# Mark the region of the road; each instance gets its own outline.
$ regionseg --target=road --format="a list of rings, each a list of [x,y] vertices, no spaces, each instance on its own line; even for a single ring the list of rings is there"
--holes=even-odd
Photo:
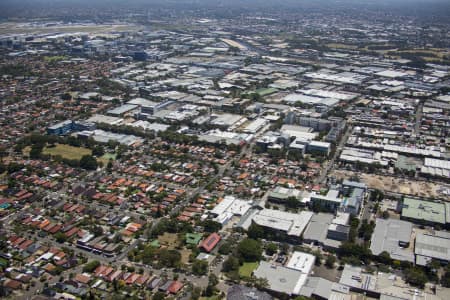
[[[353,129],[352,125],[348,125],[347,129],[344,134],[341,138],[339,143],[337,146],[332,158],[327,162],[325,163],[325,167],[322,171],[320,175],[316,178],[315,183],[315,184],[319,184],[323,183],[326,179],[328,174],[334,167],[335,162],[342,150],[345,145],[346,142]]]
[[[415,132],[417,136],[419,133],[419,132],[421,124],[423,112],[423,106],[424,106],[423,102],[420,102],[418,108],[417,106],[416,115]]]

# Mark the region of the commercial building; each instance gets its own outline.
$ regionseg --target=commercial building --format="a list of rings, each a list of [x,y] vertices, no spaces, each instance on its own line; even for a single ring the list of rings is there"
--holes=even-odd
[[[302,234],[306,228],[314,213],[307,211],[303,211],[299,213],[292,213],[276,210],[268,209],[264,209],[259,211],[255,211],[246,215],[241,222],[241,225],[246,231],[252,222],[269,230],[276,234],[298,239]]]
[[[251,288],[243,285],[233,285],[228,289],[227,294],[227,300],[272,300],[273,298],[272,296],[255,288]]]
[[[344,198],[343,205],[343,210],[353,215],[358,215],[367,190],[367,186],[364,183],[346,180],[344,180],[342,184],[342,194]]]
[[[280,149],[287,146],[290,142],[290,137],[287,135],[282,135],[281,133],[269,131],[270,132],[266,132],[263,136],[256,140],[256,146],[260,148],[261,150],[266,151],[269,149]]]
[[[433,299],[440,299],[431,294],[426,293],[422,290],[416,288],[409,285],[400,277],[394,274],[385,272],[371,273],[365,272],[363,268],[358,266],[345,265],[340,279],[339,283],[350,288],[350,291],[361,293],[370,297],[389,300],[398,299],[414,299],[418,300]]]
[[[63,135],[67,134],[71,132],[73,128],[73,121],[71,120],[66,120],[51,126],[47,128],[47,133],[50,135]]]
[[[329,155],[331,151],[331,144],[327,142],[315,141],[314,140],[310,142],[307,147],[307,152],[313,154],[318,154],[322,155],[329,156]]]
[[[334,215],[325,213],[317,213],[319,214],[314,214],[303,235],[304,243],[313,243],[328,249],[338,249],[342,242],[348,240],[350,227],[348,225],[350,215],[347,213],[338,213],[336,217]]]
[[[247,213],[252,206],[250,202],[248,201],[237,199],[235,197],[226,195],[223,200],[209,212],[215,217],[214,220],[224,225],[234,216],[242,216]]]
[[[334,282],[328,280],[320,277],[313,277],[309,276],[305,282],[300,291],[300,295],[303,296],[314,299],[321,299],[326,300],[330,299],[339,300],[351,300],[352,298],[350,294],[350,287]]]
[[[131,146],[136,146],[142,144],[143,140],[142,138],[131,135],[120,134],[106,131],[102,130],[95,130],[93,131],[83,131],[78,133],[78,137],[83,138],[87,138],[92,137],[96,141],[100,143],[107,143],[112,140],[124,145]]]
[[[389,253],[390,257],[396,260],[414,262],[414,255],[411,247],[409,249],[412,232],[412,223],[405,221],[393,219],[386,219],[388,220],[377,218],[375,229],[372,235],[370,249],[374,255],[379,255],[383,252]]]
[[[286,188],[281,186],[277,186],[271,191],[269,191],[268,196],[268,200],[272,202],[280,203],[284,203],[287,199],[293,197],[297,199],[298,200],[302,200],[302,198],[303,192],[299,190],[290,188]]]
[[[244,127],[243,132],[255,134],[265,126],[269,123],[268,122],[266,119],[262,118],[257,118]]]
[[[291,296],[300,294],[300,289],[304,284],[308,276],[307,274],[301,272],[301,271],[292,269],[287,267],[277,265],[273,265],[270,263],[265,261],[261,261],[257,269],[253,272],[253,276],[257,278],[262,278],[267,279],[268,283],[267,289],[273,292],[277,295],[286,294]]]
[[[288,268],[292,269],[297,270],[305,274],[310,274],[314,265],[316,257],[314,255],[298,251],[294,251],[285,266]]]
[[[87,119],[88,122],[97,123],[104,123],[110,125],[120,125],[123,123],[123,119],[118,117],[109,116],[97,114]]]
[[[93,122],[85,121],[77,121],[67,120],[51,126],[47,128],[47,133],[50,135],[65,135],[75,131],[91,130],[95,130],[96,128],[95,124]]]
[[[311,194],[310,202],[313,207],[316,206],[333,212],[338,210],[341,206],[344,200],[338,197],[339,191],[333,190],[329,190],[327,194],[328,195],[322,195],[314,193]]]

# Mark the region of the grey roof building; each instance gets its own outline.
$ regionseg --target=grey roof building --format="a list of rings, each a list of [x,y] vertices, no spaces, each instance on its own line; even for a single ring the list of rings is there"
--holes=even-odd
[[[270,263],[263,261],[261,261],[257,269],[253,273],[254,276],[258,278],[263,278],[267,279],[269,284],[268,289],[275,292],[280,293],[291,295],[299,295],[300,290],[307,278],[308,274],[303,273],[300,271],[281,266],[273,265]]]
[[[319,213],[314,215],[313,215],[309,224],[303,235],[304,240],[309,243],[310,242],[316,242],[320,244],[323,244],[327,236],[328,227],[331,224],[334,217],[332,214]]]
[[[392,258],[397,260],[414,262],[414,255],[410,249],[408,249],[412,233],[412,223],[406,221],[391,219],[386,220],[378,218],[376,221],[376,226],[372,236],[370,249],[375,256],[385,251],[389,253]]]
[[[303,238],[306,243],[315,243],[324,247],[334,249],[338,248],[341,244],[341,242],[347,240],[349,234],[348,217],[346,220],[345,216],[350,216],[346,213],[338,213],[338,217],[331,214],[323,213],[317,213],[319,214],[314,214],[303,235]]]
[[[312,297],[316,299],[323,299],[344,300],[351,299],[349,287],[338,283],[332,282],[326,279],[319,277],[309,277],[300,291],[300,295],[308,297]]]
[[[227,300],[271,300],[274,298],[273,297],[266,293],[260,291],[255,288],[251,288],[246,286],[240,285],[233,285],[228,289],[227,294]]]
[[[416,264],[425,266],[431,259],[439,260],[445,262],[450,262],[450,233],[442,231],[435,231],[434,234],[430,233],[418,233],[416,237],[415,248],[416,260]]]

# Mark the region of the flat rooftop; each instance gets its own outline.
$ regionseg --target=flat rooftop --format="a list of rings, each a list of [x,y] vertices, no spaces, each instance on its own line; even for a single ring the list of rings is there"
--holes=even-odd
[[[313,212],[303,211],[298,214],[269,209],[263,209],[254,216],[252,220],[258,225],[286,232],[289,235],[296,236],[300,236],[303,232],[313,216]]]
[[[446,205],[443,203],[434,202],[411,198],[405,197],[403,202],[402,211],[402,217],[425,221],[433,223],[444,224],[447,222],[446,217]]]
[[[297,270],[291,269],[286,267],[273,265],[265,261],[261,261],[257,269],[253,273],[254,276],[260,278],[265,278],[268,279],[269,289],[278,292],[285,293],[289,295],[298,295],[300,292],[301,287],[302,287],[306,280],[308,275],[301,272]]]
[[[395,219],[387,219],[387,220],[378,218],[376,221],[376,226],[371,238],[371,244],[370,249],[375,256],[385,251],[390,254],[391,258],[403,261],[407,261],[414,262],[414,254],[407,248],[400,246],[400,244],[409,244],[411,237],[413,224],[409,222]]]

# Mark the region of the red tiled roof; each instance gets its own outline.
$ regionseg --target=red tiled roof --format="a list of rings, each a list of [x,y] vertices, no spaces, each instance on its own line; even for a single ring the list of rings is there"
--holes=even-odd
[[[201,249],[202,248],[207,252],[211,252],[214,248],[219,242],[221,238],[217,233],[212,233],[212,234],[208,236],[205,240],[204,239],[200,245]]]
[[[173,281],[168,288],[168,291],[173,294],[177,294],[182,288],[183,287],[183,283],[182,283],[178,281]]]

